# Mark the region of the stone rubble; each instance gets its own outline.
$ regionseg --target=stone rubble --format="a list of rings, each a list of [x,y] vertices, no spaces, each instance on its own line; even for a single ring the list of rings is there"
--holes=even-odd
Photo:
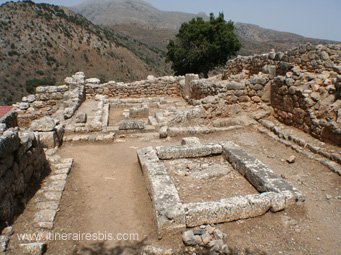
[[[230,250],[227,244],[226,245],[227,234],[224,233],[217,228],[213,226],[209,225],[202,225],[198,228],[196,228],[185,231],[182,234],[182,239],[185,245],[190,246],[200,246],[204,247],[209,248],[211,252],[220,252],[217,254],[230,254]]]

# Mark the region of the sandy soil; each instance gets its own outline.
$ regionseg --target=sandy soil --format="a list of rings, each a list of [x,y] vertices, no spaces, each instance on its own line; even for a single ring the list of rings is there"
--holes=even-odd
[[[192,159],[170,160],[164,161],[165,165],[168,166],[168,172],[177,188],[181,199],[183,203],[214,201],[229,197],[240,196],[251,194],[257,194],[258,192],[250,183],[221,156],[217,156],[213,157],[208,157],[197,159]],[[195,171],[196,168],[201,166],[205,166],[202,171]],[[208,169],[210,172],[211,176],[204,175]]]

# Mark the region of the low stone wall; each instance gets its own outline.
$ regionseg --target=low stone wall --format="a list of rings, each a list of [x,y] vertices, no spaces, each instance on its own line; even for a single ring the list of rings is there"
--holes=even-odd
[[[267,54],[243,57],[245,56],[240,56],[227,62],[223,77],[223,80],[228,79],[229,76],[241,73],[244,70],[249,70],[250,75],[262,72],[269,66],[276,66],[276,71],[278,75],[283,75],[295,65],[297,65],[309,72],[321,72],[327,69],[331,71],[337,71],[341,69],[339,65],[341,45],[340,44],[322,45],[317,45],[305,44],[285,52],[275,52],[273,51]]]
[[[257,74],[262,71],[263,67],[267,65],[274,65],[276,64],[275,60],[279,60],[282,53],[278,53],[272,52],[268,54],[267,54],[252,56],[239,56],[227,62],[223,77],[224,80],[228,78],[228,77],[232,75],[236,75],[240,73],[244,70],[248,70],[252,76],[252,74]]]
[[[60,104],[63,102],[64,94],[68,90],[68,86],[64,85],[62,86],[46,86],[36,87],[36,95],[30,95],[26,97],[23,97],[22,101],[16,105],[18,114],[18,123],[20,127],[29,127],[32,120],[53,114],[60,108]]]
[[[180,77],[168,76],[156,78],[150,75],[147,80],[140,81],[129,83],[116,82],[112,81],[104,84],[98,84],[99,80],[93,79],[89,79],[87,83],[85,84],[86,88],[86,93],[88,98],[92,98],[96,95],[105,95],[111,97],[118,97],[122,98],[131,97],[146,97],[169,96],[180,96],[180,81],[184,79],[184,77],[178,76]]]
[[[241,74],[229,77],[229,80],[208,79],[192,80],[190,86],[190,99],[197,100],[203,99],[212,96],[220,95],[220,97],[226,101],[226,104],[232,104],[240,102],[248,102],[252,101],[257,103],[261,102],[265,92],[265,88],[269,82],[270,78],[268,74],[260,74],[254,75],[249,78],[248,73],[242,72]]]
[[[9,129],[0,137],[0,229],[5,226],[6,222],[10,223],[17,214],[22,210],[34,191],[39,186],[41,179],[49,173],[49,166],[44,153],[42,145],[32,132],[24,133],[19,133],[17,130]]]
[[[61,120],[71,118],[80,105],[85,99],[85,90],[84,83],[85,77],[84,73],[80,72],[71,77],[67,77],[65,80],[66,85],[54,86],[41,86],[36,88],[36,94],[23,97],[22,102],[15,105],[18,113],[18,123],[20,127],[30,127],[31,121],[46,116],[57,115],[59,116],[55,116]]]
[[[220,108],[227,104],[244,101],[262,102],[271,102],[276,118],[285,124],[294,126],[308,133],[321,140],[340,145],[341,143],[341,82],[341,44],[327,45],[316,45],[306,44],[290,50],[286,52],[271,52],[267,54],[249,57],[238,57],[227,62],[226,69],[222,78],[226,81],[225,86],[218,85],[210,86],[196,86],[193,93],[197,99],[204,96],[210,96],[222,92],[226,94],[223,87],[228,87],[232,79],[240,77],[236,81],[242,84],[245,83],[246,89],[243,91],[237,91],[233,92],[229,91],[229,100],[224,99],[228,97],[224,95],[219,95],[219,98],[207,98],[198,103],[214,102],[216,107]],[[263,89],[261,87],[263,78],[267,79]],[[240,97],[237,97],[240,93],[244,95]],[[261,73],[267,74],[266,78]]]
[[[324,141],[338,145],[341,145],[341,101],[337,99],[335,86],[332,82],[333,78],[336,82],[335,73],[324,72],[320,75],[309,74],[308,79],[304,79],[305,75],[296,76],[289,73],[285,76],[280,76],[276,77],[273,83],[271,93],[271,104],[274,109],[275,117],[280,121],[288,125],[294,126]]]
[[[199,139],[191,137],[189,138],[183,138],[181,146],[167,146],[140,148],[137,152],[138,159],[143,173],[145,177],[148,191],[152,200],[154,211],[154,217],[158,230],[159,238],[168,231],[179,230],[189,227],[200,226],[204,224],[213,224],[238,220],[262,215],[269,211],[276,212],[280,211],[305,200],[304,196],[283,178],[278,176],[264,164],[247,153],[237,145],[228,141],[217,144],[201,144]],[[180,197],[176,185],[170,177],[163,160],[170,160],[182,158],[193,158],[214,156],[221,154],[232,166],[254,186],[260,194],[232,197],[225,198],[214,201],[184,203]]]

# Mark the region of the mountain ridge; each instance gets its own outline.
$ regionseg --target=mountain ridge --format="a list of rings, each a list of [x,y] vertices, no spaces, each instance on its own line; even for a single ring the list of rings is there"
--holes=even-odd
[[[133,38],[144,42],[165,51],[168,40],[174,37],[182,23],[190,20],[195,17],[199,16],[208,19],[208,16],[201,14],[193,14],[182,12],[170,12],[159,10],[143,0],[86,0],[80,4],[73,7],[72,9],[86,17],[98,25],[103,25],[110,28],[114,31],[124,34]],[[279,51],[283,51],[296,46],[300,44],[310,42],[314,44],[327,43],[331,43],[334,41],[319,39],[309,38],[289,32],[284,32],[271,29],[263,28],[257,25],[239,22],[235,22],[235,32],[243,44],[240,54],[245,55],[264,53],[272,49]],[[151,31],[155,29],[163,33],[163,37],[154,36],[153,34],[148,39],[148,29]],[[99,12],[96,8],[99,8],[105,12]],[[137,33],[140,26],[142,33]],[[139,6],[144,6],[140,10]],[[164,32],[168,29],[168,34]],[[128,30],[131,25],[131,31]]]

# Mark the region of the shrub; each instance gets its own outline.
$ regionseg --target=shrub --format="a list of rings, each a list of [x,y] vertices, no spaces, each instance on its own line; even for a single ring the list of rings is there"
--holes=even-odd
[[[170,41],[167,47],[168,48],[167,59],[172,62],[172,67],[176,74],[181,75],[188,73],[200,73],[207,77],[210,70],[219,65],[225,64],[228,59],[235,54],[240,49],[241,45],[237,37],[234,33],[234,25],[232,21],[226,22],[223,15],[221,12],[217,18],[211,12],[209,21],[205,21],[201,18],[195,18],[188,22],[183,24],[182,25],[175,39]]]
[[[29,93],[35,93],[35,88],[39,86],[44,86],[55,85],[56,83],[56,82],[55,78],[47,77],[46,78],[40,79],[36,79],[27,80],[26,83],[26,91]]]

